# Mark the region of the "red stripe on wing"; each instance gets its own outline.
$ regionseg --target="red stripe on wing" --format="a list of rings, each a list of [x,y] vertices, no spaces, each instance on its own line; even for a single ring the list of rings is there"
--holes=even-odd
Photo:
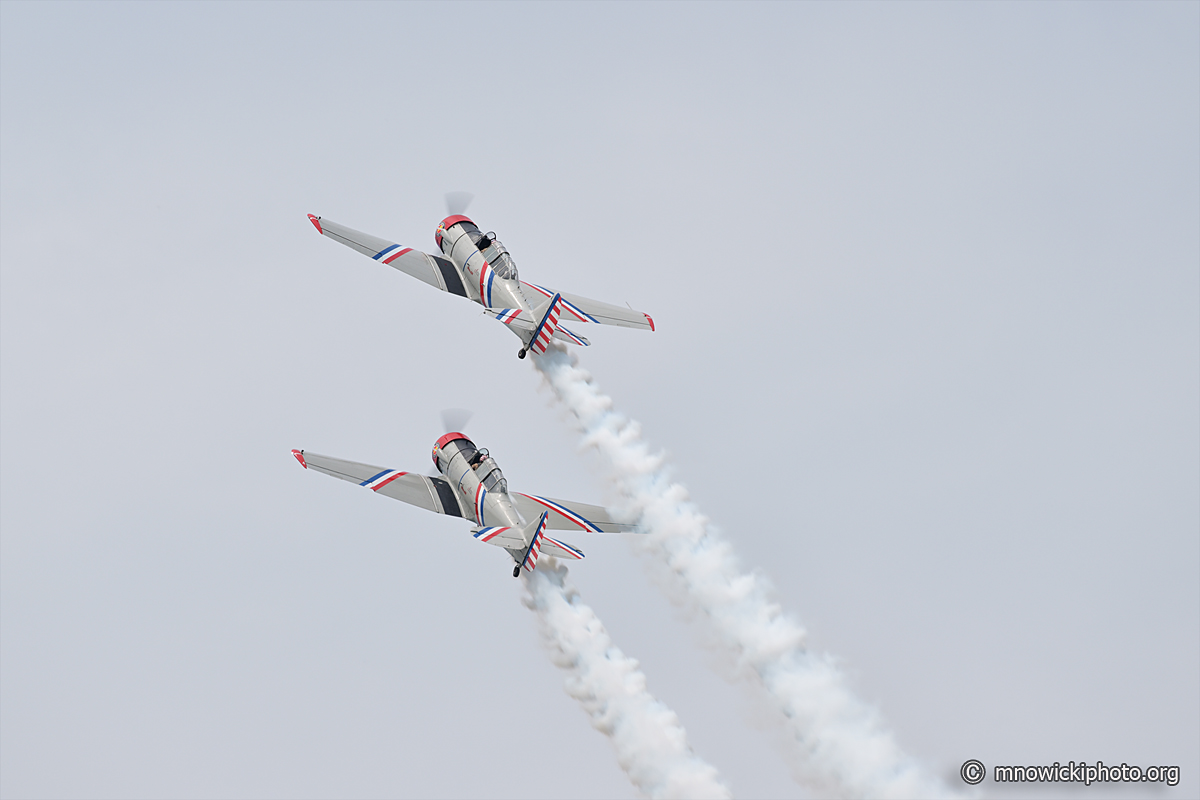
[[[378,492],[382,488],[399,477],[409,473],[403,472],[399,472],[390,476],[385,480],[373,487],[373,491]]]
[[[400,250],[394,254],[385,259],[384,258],[382,263],[389,264],[394,260],[399,257],[407,253],[412,251],[412,248],[405,248]]]

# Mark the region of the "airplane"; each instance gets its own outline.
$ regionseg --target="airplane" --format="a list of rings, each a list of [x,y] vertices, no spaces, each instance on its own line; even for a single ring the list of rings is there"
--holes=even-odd
[[[439,438],[433,447],[433,461],[441,476],[429,476],[380,467],[292,449],[292,454],[303,467],[369,488],[374,492],[437,513],[464,518],[476,524],[471,533],[475,539],[505,549],[516,562],[512,577],[519,577],[521,570],[534,571],[540,553],[566,559],[583,559],[583,552],[564,542],[546,535],[546,530],[579,530],[589,533],[611,533],[634,532],[637,526],[614,520],[606,509],[598,506],[509,491],[506,479],[487,449],[479,448],[464,434],[452,431]]]
[[[523,342],[517,357],[524,359],[528,351],[543,354],[552,338],[586,347],[591,342],[561,325],[564,320],[655,330],[654,322],[648,314],[575,295],[556,291],[520,279],[512,257],[493,232],[483,233],[472,220],[461,214],[452,214],[441,221],[434,235],[442,255],[429,255],[310,214],[308,218],[321,234],[446,292],[467,298],[483,305],[485,313],[506,325]]]

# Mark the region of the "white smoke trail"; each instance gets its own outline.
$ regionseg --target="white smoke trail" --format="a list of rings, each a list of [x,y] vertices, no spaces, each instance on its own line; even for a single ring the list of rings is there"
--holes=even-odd
[[[742,571],[728,542],[708,526],[708,521],[688,499],[687,490],[665,474],[662,457],[651,453],[636,423],[613,411],[613,403],[565,351],[558,347],[533,360],[560,402],[574,415],[587,445],[597,448],[612,464],[614,482],[628,505],[627,510],[647,532],[636,541],[661,566],[674,593],[705,616],[721,645],[738,660],[739,673],[756,677],[785,718],[789,764],[797,780],[824,796],[904,798],[948,796],[947,788],[929,776],[900,750],[874,710],[856,697],[830,658],[804,649],[805,631],[771,599],[772,587],[763,576]]]
[[[636,661],[617,649],[594,611],[580,600],[578,593],[567,581],[567,569],[545,555],[533,574],[525,573],[529,595],[524,601],[537,615],[542,636],[554,655],[556,664],[570,673],[565,687],[589,715],[593,726],[609,737],[616,750],[620,766],[639,790],[651,798],[728,798],[732,795],[719,779],[716,769],[694,754],[676,715],[646,690],[646,680]]]

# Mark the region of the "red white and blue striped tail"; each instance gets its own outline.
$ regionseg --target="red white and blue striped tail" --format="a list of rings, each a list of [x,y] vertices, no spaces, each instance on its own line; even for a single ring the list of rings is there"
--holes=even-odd
[[[559,319],[562,313],[563,305],[561,295],[556,292],[550,300],[547,308],[539,324],[535,330],[529,346],[532,351],[539,354],[544,354],[559,325]]]
[[[535,532],[523,559],[521,566],[530,571],[534,571],[539,556],[547,525],[548,512],[543,512],[537,525]]]
[[[532,333],[537,327],[537,321],[542,318],[536,315],[537,311],[531,312],[521,309],[509,309],[487,308],[484,313],[511,328],[524,340],[528,338],[532,344],[533,337]],[[589,346],[591,342],[585,337],[577,334],[560,324],[552,330],[551,338],[581,346]],[[560,300],[560,314],[563,308],[570,310],[565,300]]]

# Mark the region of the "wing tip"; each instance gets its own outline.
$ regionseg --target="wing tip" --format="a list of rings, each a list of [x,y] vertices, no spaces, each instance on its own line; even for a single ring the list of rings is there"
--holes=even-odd
[[[307,464],[304,458],[303,450],[292,449],[291,453],[304,468],[307,469]]]
[[[320,223],[320,217],[308,214],[308,218],[312,223],[319,233],[323,234],[323,229]]]
[[[655,325],[653,320],[650,315],[643,312],[643,314],[646,318],[650,326],[651,331],[654,332],[655,330]]]

